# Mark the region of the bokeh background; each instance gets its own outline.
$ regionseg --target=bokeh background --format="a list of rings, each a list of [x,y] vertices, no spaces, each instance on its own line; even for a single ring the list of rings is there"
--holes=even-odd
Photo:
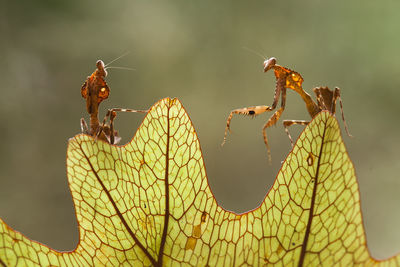
[[[0,215],[9,225],[30,237],[59,250],[72,250],[77,244],[78,234],[73,205],[66,178],[65,159],[68,138],[80,132],[79,118],[87,117],[84,100],[80,97],[80,88],[85,78],[95,69],[95,61],[100,58],[107,62],[128,51],[132,52],[112,65],[135,68],[135,71],[111,70],[108,79],[111,90],[110,98],[102,104],[102,110],[112,107],[147,108],[165,96],[178,97],[187,109],[200,138],[210,184],[217,200],[224,208],[237,212],[244,212],[258,206],[273,183],[281,162],[290,150],[290,145],[281,123],[268,131],[272,154],[272,166],[268,163],[260,129],[270,114],[253,119],[237,117],[232,122],[232,132],[225,147],[220,148],[227,115],[234,108],[272,103],[275,83],[273,73],[262,73],[262,58],[242,48],[247,47],[267,56],[276,56],[279,63],[300,72],[305,79],[304,86],[307,90],[322,85],[341,87],[345,114],[353,138],[343,137],[356,169],[360,188],[363,214],[369,248],[374,257],[386,258],[400,251],[400,142],[399,138],[400,62],[400,2],[393,0],[372,1],[352,0],[323,1],[317,0],[289,1],[119,1],[21,1],[1,0],[0,8]],[[126,143],[131,139],[143,116],[134,114],[119,114],[116,126]],[[309,119],[305,106],[298,95],[289,90],[286,110],[282,119]],[[292,133],[296,138],[302,127],[293,127]]]

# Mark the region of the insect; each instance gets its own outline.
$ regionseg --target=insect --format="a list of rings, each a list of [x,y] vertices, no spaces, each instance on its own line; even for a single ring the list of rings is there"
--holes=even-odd
[[[116,112],[124,112],[147,113],[149,110],[140,110],[117,108],[108,109],[105,117],[101,125],[100,124],[98,116],[99,106],[102,101],[108,98],[110,91],[110,89],[105,80],[107,73],[106,66],[102,60],[98,60],[96,63],[96,69],[85,81],[81,88],[81,96],[86,99],[86,109],[90,116],[90,129],[83,117],[81,120],[81,132],[112,144],[118,144],[121,139],[118,134],[118,132],[114,128],[114,120],[116,116]],[[109,117],[110,123],[105,123]]]
[[[286,89],[288,88],[293,90],[299,94],[305,103],[308,112],[313,119],[317,114],[323,110],[326,110],[335,115],[337,99],[339,100],[343,122],[345,127],[346,133],[350,136],[343,112],[343,107],[340,95],[340,90],[337,86],[334,91],[331,90],[327,87],[317,87],[313,89],[317,99],[316,104],[309,94],[303,90],[302,85],[303,80],[302,76],[298,73],[285,67],[276,64],[276,58],[272,57],[271,58],[264,60],[264,72],[266,72],[273,68],[276,79],[276,85],[273,102],[271,106],[256,106],[237,109],[231,111],[227,119],[224,137],[222,145],[226,142],[227,135],[230,130],[230,124],[234,114],[239,114],[252,116],[256,116],[268,111],[272,111],[277,107],[280,96],[281,96],[281,106],[274,113],[265,124],[262,129],[264,141],[267,148],[269,161],[271,162],[271,154],[266,132],[266,129],[271,126],[276,124],[285,109],[286,95]],[[293,141],[288,129],[292,125],[307,125],[310,121],[300,120],[284,120],[283,125],[293,148]]]

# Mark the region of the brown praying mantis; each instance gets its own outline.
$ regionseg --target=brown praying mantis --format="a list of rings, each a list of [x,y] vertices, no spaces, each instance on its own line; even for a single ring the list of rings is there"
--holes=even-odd
[[[149,110],[140,110],[117,108],[108,109],[105,118],[100,126],[98,115],[99,104],[109,96],[110,90],[105,80],[107,73],[106,66],[102,60],[97,60],[96,65],[97,69],[87,78],[81,88],[81,96],[86,99],[86,107],[90,117],[90,129],[83,117],[81,120],[81,132],[112,144],[118,144],[121,139],[118,134],[118,131],[114,130],[114,120],[116,116],[116,112],[124,112],[145,113]],[[109,124],[106,122],[109,117]]]
[[[271,126],[276,124],[285,109],[286,97],[286,89],[288,88],[293,90],[299,94],[305,103],[308,112],[313,119],[320,111],[326,110],[335,115],[337,99],[339,100],[341,111],[342,119],[345,127],[346,133],[350,136],[343,112],[343,107],[340,95],[340,90],[337,86],[334,91],[331,90],[327,87],[317,87],[313,89],[317,99],[317,103],[315,103],[309,94],[303,90],[302,85],[303,80],[302,76],[298,73],[285,67],[276,64],[276,58],[272,57],[271,58],[264,60],[264,73],[273,68],[276,79],[276,87],[273,102],[271,106],[256,106],[237,109],[231,111],[227,119],[224,137],[222,145],[224,145],[226,141],[227,135],[230,130],[230,124],[234,114],[239,114],[252,116],[256,116],[268,111],[272,111],[277,107],[278,101],[281,95],[281,107],[277,110],[274,113],[265,124],[262,129],[264,141],[267,148],[269,162],[271,162],[271,154],[266,132],[266,129]],[[284,120],[283,123],[284,128],[290,140],[292,146],[293,148],[293,141],[288,129],[292,125],[307,125],[310,121],[300,120]]]

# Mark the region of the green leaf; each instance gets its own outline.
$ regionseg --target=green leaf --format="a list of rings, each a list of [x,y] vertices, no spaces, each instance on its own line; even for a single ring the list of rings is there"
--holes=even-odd
[[[0,221],[0,265],[11,266],[101,266],[142,266],[175,266],[179,264],[197,266],[261,266],[266,265],[295,266],[370,265],[376,264],[391,265],[400,265],[400,254],[380,263],[369,256],[363,227],[358,186],[353,166],[347,154],[336,119],[327,112],[320,113],[306,128],[283,164],[274,184],[261,205],[256,209],[244,214],[237,214],[225,210],[217,204],[208,184],[198,138],[187,114],[178,100],[167,98],[156,103],[145,118],[132,141],[124,146],[113,146],[85,135],[78,135],[70,140],[67,155],[67,165],[68,179],[74,202],[79,226],[80,242],[73,252],[58,252],[27,238]]]

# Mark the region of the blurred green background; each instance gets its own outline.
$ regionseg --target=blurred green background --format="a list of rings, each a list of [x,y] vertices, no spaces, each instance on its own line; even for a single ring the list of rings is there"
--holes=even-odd
[[[0,152],[0,215],[9,225],[30,237],[59,250],[72,250],[77,243],[78,233],[73,206],[66,179],[65,158],[68,138],[80,132],[79,118],[87,117],[84,101],[80,95],[80,87],[87,76],[94,70],[97,58],[108,62],[127,51],[131,53],[112,65],[135,68],[136,71],[110,70],[108,80],[111,91],[110,98],[102,104],[102,111],[109,107],[146,108],[165,96],[178,97],[187,109],[200,138],[210,184],[217,200],[224,208],[241,213],[258,206],[272,184],[282,161],[290,150],[290,143],[280,123],[268,131],[272,155],[272,165],[268,164],[261,129],[269,114],[253,119],[234,117],[232,124],[232,132],[225,147],[220,147],[228,112],[235,108],[272,103],[275,84],[273,73],[262,73],[263,59],[242,48],[246,47],[278,58],[278,63],[298,71],[305,79],[304,88],[310,92],[312,87],[324,85],[341,87],[345,114],[353,138],[343,137],[356,169],[360,188],[363,214],[369,248],[374,257],[384,258],[400,251],[400,154],[399,127],[400,73],[400,2],[387,0],[379,1],[325,1],[315,0],[293,1],[74,1],[19,1],[3,0],[0,4]],[[144,116],[133,114],[119,114],[116,125],[125,142],[129,141]],[[281,119],[309,119],[305,106],[298,95],[289,90],[286,111]],[[302,128],[294,126],[291,132],[295,138]]]

